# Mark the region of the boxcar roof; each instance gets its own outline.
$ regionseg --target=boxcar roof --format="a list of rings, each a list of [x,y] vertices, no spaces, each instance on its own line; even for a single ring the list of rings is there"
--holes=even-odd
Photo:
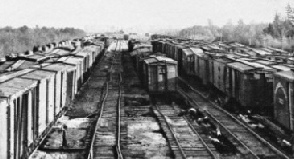
[[[35,55],[30,55],[26,57],[26,59],[30,59],[36,61],[40,61],[46,59],[47,57],[43,55],[37,54],[33,54]]]
[[[86,52],[79,52],[75,54],[76,56],[83,57],[87,57],[88,55],[88,53]]]
[[[6,98],[1,98],[2,95],[0,91],[0,106],[6,106],[8,105],[7,100]],[[6,105],[4,105],[4,104],[5,104]]]
[[[83,58],[81,57],[71,57],[67,58],[64,62],[65,62],[73,64],[79,64],[79,62],[83,61]]]
[[[277,62],[265,60],[259,60],[255,62],[266,65],[272,65],[276,63]]]
[[[150,56],[149,58],[145,59],[144,60],[145,63],[148,64],[156,63],[161,62],[165,62],[171,64],[177,64],[177,62],[170,58],[161,56]]]
[[[243,73],[256,69],[254,67],[244,64],[240,62],[232,62],[234,63],[229,63],[227,66],[237,70]]]
[[[291,70],[291,68],[284,65],[272,65],[272,67],[279,70],[286,71]]]
[[[271,67],[269,67],[265,65],[254,62],[244,61],[240,61],[248,65],[252,66],[256,68],[261,68],[265,70],[273,70],[273,68]]]
[[[294,72],[291,70],[287,71],[283,71],[275,73],[274,72],[274,76],[283,78],[284,79],[290,82],[293,82],[294,80]]]
[[[255,61],[257,59],[251,58],[243,57],[241,58],[240,59],[240,60],[249,61]]]
[[[192,47],[190,48],[192,52],[198,56],[203,56],[204,54],[203,50],[199,48],[196,48]]]
[[[20,76],[29,72],[33,71],[33,69],[22,69],[24,70],[14,71],[16,72],[11,72],[0,74],[0,83],[7,81],[10,79]]]
[[[17,78],[13,78],[13,79],[3,83],[0,83],[0,87],[1,97],[9,97],[18,96],[22,94],[26,91],[32,88],[37,86],[38,81],[29,79]]]
[[[55,75],[55,74],[54,72],[50,72],[42,70],[35,70],[22,76],[21,77],[32,79],[42,80],[43,79],[47,79]]]
[[[56,48],[54,49],[49,53],[60,55],[58,56],[61,56],[66,55],[71,53],[71,51],[69,50],[64,49],[60,48]]]
[[[16,62],[14,61],[5,61],[5,63],[0,65],[0,72],[3,72],[8,68]]]
[[[258,49],[252,49],[252,51],[257,53],[261,55],[270,55],[272,54],[264,50]]]
[[[215,59],[215,61],[219,62],[226,63],[234,62],[234,60],[227,58],[221,58],[223,57]]]
[[[17,69],[26,69],[31,67],[36,64],[37,64],[37,62],[29,61],[24,61],[22,64],[17,67]]]
[[[57,63],[55,64],[54,64],[46,66],[43,68],[41,68],[45,70],[49,70],[58,71],[56,72],[67,70],[71,71],[75,69],[75,66],[69,65],[62,63]]]
[[[189,56],[193,54],[192,50],[188,48],[184,49],[183,50],[183,54],[186,54],[186,56]]]

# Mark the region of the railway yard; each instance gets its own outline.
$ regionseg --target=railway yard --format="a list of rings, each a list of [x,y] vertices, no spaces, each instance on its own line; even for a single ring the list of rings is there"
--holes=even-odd
[[[114,159],[147,158],[159,159],[163,158],[232,159],[236,158],[257,159],[289,159],[294,158],[292,148],[293,140],[291,134],[293,128],[292,113],[293,94],[292,89],[294,76],[291,63],[283,62],[284,56],[257,57],[241,56],[240,50],[248,50],[246,46],[233,47],[234,43],[222,48],[212,44],[196,41],[191,41],[164,36],[146,41],[123,40],[123,38],[98,36],[96,35],[70,41],[64,41],[57,45],[49,45],[40,47],[36,53],[11,57],[7,57],[7,61],[0,64],[0,86],[1,124],[4,130],[1,135],[0,158],[59,159]],[[223,48],[235,49],[237,53],[226,53]],[[271,107],[264,101],[271,100]],[[284,116],[282,111],[288,111]],[[284,104],[281,100],[288,101]],[[260,96],[261,92],[265,97]]]

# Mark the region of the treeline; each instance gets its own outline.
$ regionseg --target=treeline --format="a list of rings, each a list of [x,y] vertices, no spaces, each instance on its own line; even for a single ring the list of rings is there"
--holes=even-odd
[[[83,30],[79,29],[71,28],[66,28],[60,29],[43,27],[41,28],[38,27],[34,28],[30,28],[26,26],[21,26],[23,27],[16,28],[8,27],[0,28],[0,57],[2,57],[11,53],[18,53],[26,51],[33,48],[33,46],[40,45],[42,45],[54,42],[58,42],[64,40],[68,40],[74,38],[85,36],[86,34]]]
[[[179,37],[211,41],[216,40],[231,41],[235,41],[239,42],[243,44],[255,46],[270,46],[285,49],[290,51],[294,51],[294,9],[289,5],[285,8],[287,16],[285,17],[281,16],[280,14],[276,14],[272,23],[266,24],[262,23],[256,24],[245,24],[241,18],[236,25],[233,25],[231,21],[230,21],[225,25],[221,27],[214,25],[211,20],[208,20],[208,25],[204,26],[195,26],[181,30],[174,35]]]

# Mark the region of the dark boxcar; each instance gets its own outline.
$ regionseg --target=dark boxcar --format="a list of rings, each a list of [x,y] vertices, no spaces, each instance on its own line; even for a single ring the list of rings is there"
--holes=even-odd
[[[159,52],[159,41],[157,40],[152,40],[151,43],[153,47],[153,51],[154,53]]]
[[[213,61],[213,70],[214,76],[213,81],[213,85],[221,91],[225,93],[226,93],[226,87],[228,83],[227,79],[228,75],[227,64],[232,62],[234,61],[227,58],[219,58],[214,60]]]
[[[247,106],[255,104],[254,102],[255,94],[253,93],[255,88],[255,84],[254,73],[255,68],[251,66],[239,62],[228,63],[229,78],[228,79],[229,86],[226,91],[228,96],[235,98],[242,106]]]
[[[165,45],[166,47],[166,53],[165,51],[166,57],[172,58],[172,53],[171,49],[172,43],[168,42],[167,41]]]
[[[241,61],[245,64],[256,68],[259,70],[254,71],[255,89],[253,93],[255,98],[253,99],[254,103],[248,104],[245,106],[257,106],[261,108],[266,106],[269,111],[268,111],[269,113],[271,108],[272,110],[272,101],[273,97],[271,91],[272,93],[273,87],[273,73],[277,71],[277,69],[275,69],[269,66],[263,65],[255,62]]]
[[[40,116],[37,112],[38,109],[47,109],[40,107],[38,102],[37,95],[37,81],[28,79],[14,78],[6,82],[0,84],[0,94],[1,92],[0,104],[1,110],[0,115],[1,127],[2,129],[0,135],[1,144],[0,149],[0,158],[27,158],[27,152],[29,145],[31,145],[38,136],[40,132],[38,130],[39,123],[38,121]]]
[[[293,124],[293,101],[293,91],[294,73],[291,69],[290,71],[285,71],[279,72],[274,74],[274,85],[273,83],[274,88],[273,92],[274,98],[274,117],[276,121],[277,121],[284,126],[291,130],[293,130],[294,125]]]
[[[195,74],[194,69],[194,52],[189,48],[185,48],[187,49],[182,49],[182,61],[181,65],[182,63],[181,67],[186,74],[189,75],[193,75]]]
[[[177,60],[175,59],[175,55],[176,53],[175,54],[176,50],[176,45],[177,44],[173,43],[171,45],[171,57],[173,60]]]
[[[143,71],[144,69],[144,82],[146,87],[148,88],[149,92],[158,93],[171,92],[176,91],[177,87],[177,79],[178,75],[177,68],[177,62],[169,58],[160,56],[150,56],[150,57],[144,60]]]
[[[179,74],[184,71],[182,67],[183,63],[182,59],[183,49],[187,48],[187,46],[180,44],[182,45],[177,45],[176,48],[176,55],[175,53],[176,58],[175,59],[178,63],[178,70]]]
[[[135,67],[139,73],[143,73],[140,71],[142,71],[140,63],[140,61],[142,58],[146,58],[147,57],[151,54],[152,54],[152,46],[148,45],[136,45],[135,48],[135,50],[131,53],[130,54],[132,57],[135,64]]]
[[[193,56],[194,57],[193,60],[193,71],[194,75],[200,78],[201,78],[200,71],[201,69],[205,69],[204,67],[200,67],[200,60],[199,58],[203,56],[204,56],[203,50],[198,48],[192,47],[190,48],[193,53],[192,57]]]
[[[128,34],[124,34],[124,38],[122,39],[126,40],[129,40],[129,38]]]

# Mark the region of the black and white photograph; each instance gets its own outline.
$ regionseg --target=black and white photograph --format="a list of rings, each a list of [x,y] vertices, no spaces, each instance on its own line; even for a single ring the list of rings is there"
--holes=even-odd
[[[0,0],[0,159],[294,159],[294,0],[89,0],[85,1],[71,0]]]

